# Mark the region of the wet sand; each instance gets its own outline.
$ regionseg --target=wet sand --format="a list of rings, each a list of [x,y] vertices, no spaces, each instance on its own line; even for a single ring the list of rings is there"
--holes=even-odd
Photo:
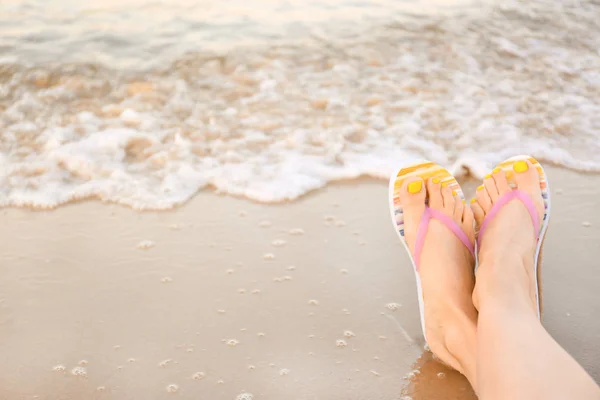
[[[413,272],[389,221],[386,182],[365,179],[332,185],[292,203],[269,206],[203,191],[187,204],[173,211],[140,213],[124,207],[91,201],[68,205],[52,211],[5,209],[0,214],[2,277],[0,281],[0,399],[85,399],[178,398],[244,399],[243,393],[253,393],[253,399],[402,399],[467,399],[475,397],[465,379],[424,355]],[[600,304],[596,288],[600,287],[599,257],[600,215],[597,211],[600,178],[547,167],[553,192],[553,213],[544,258],[544,323],[552,335],[598,380],[600,376]],[[468,181],[464,187],[468,196],[477,183]]]

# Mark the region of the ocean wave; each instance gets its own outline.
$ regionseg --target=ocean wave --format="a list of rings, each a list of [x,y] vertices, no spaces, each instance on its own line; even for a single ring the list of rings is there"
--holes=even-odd
[[[509,1],[475,14],[422,18],[379,25],[352,37],[322,37],[301,45],[242,48],[223,54],[186,54],[166,67],[128,73],[89,63],[28,67],[21,64],[0,64],[0,206],[25,206],[51,208],[77,199],[96,198],[141,209],[168,209],[189,200],[197,191],[206,188],[263,202],[293,200],[332,181],[367,176],[387,178],[395,166],[409,158],[426,158],[447,166],[457,175],[469,173],[480,178],[496,163],[515,154],[527,153],[544,161],[581,171],[600,172],[600,104],[599,5],[591,1]]]

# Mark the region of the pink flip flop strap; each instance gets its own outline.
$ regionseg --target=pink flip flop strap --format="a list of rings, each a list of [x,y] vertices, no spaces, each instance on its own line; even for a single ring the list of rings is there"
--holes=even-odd
[[[414,260],[417,271],[419,270],[421,253],[424,245],[426,235],[429,227],[429,223],[432,218],[439,221],[455,234],[456,237],[465,245],[472,255],[474,255],[474,246],[470,241],[464,232],[451,218],[439,211],[432,209],[425,205],[425,210],[417,230],[417,235],[415,245],[415,249]]]
[[[531,217],[533,223],[536,239],[539,238],[540,224],[539,217],[534,202],[528,194],[520,190],[517,189],[503,195],[495,202],[490,211],[485,217],[480,229],[477,241],[478,247],[481,247],[481,242],[484,233],[491,220],[495,217],[502,207],[512,200],[517,199],[521,201],[526,208]]]

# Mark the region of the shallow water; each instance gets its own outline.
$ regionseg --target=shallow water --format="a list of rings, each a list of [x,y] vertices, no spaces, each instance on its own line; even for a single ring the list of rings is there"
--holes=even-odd
[[[75,199],[94,197],[140,209],[163,209],[182,204],[203,187],[268,203],[293,199],[333,181],[367,175],[385,179],[398,164],[410,158],[428,158],[450,168],[452,173],[483,176],[494,164],[514,154],[528,153],[541,160],[583,171],[600,171],[600,106],[599,5],[592,2],[514,1],[495,3],[361,2],[312,3],[263,1],[248,7],[240,1],[219,5],[181,1],[175,2],[114,1],[91,7],[68,1],[47,3],[17,1],[3,5],[0,26],[0,206],[53,207]]]

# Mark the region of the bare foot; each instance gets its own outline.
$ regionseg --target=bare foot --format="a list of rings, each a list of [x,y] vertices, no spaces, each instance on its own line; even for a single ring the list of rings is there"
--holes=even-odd
[[[470,252],[460,240],[447,227],[437,220],[431,218],[420,258],[419,273],[422,285],[425,321],[425,332],[430,349],[438,358],[467,376],[473,386],[476,382],[476,312],[471,299],[474,283],[473,269],[474,261]],[[407,243],[413,257],[417,232],[425,207],[426,195],[429,199],[429,207],[439,211],[450,217],[467,235],[470,241],[474,243],[473,214],[469,207],[448,187],[442,187],[439,180],[435,178],[428,180],[425,186],[422,178],[414,177],[405,180],[399,196],[404,216],[404,232]]]
[[[511,285],[510,294],[519,289],[537,314],[536,287],[536,279],[534,261],[538,232],[534,232],[532,219],[523,203],[516,199],[504,205],[495,217],[490,221],[482,238],[479,254],[480,267],[477,272],[477,281],[473,295],[473,302],[478,311],[483,300],[493,292],[495,285]],[[507,180],[506,171],[496,168],[491,175],[487,175],[483,185],[477,189],[476,200],[471,205],[478,226],[481,226],[486,215],[499,198],[512,190]],[[544,203],[540,187],[538,170],[528,161],[516,161],[511,172],[518,189],[527,193],[534,202],[541,224],[544,214]]]

